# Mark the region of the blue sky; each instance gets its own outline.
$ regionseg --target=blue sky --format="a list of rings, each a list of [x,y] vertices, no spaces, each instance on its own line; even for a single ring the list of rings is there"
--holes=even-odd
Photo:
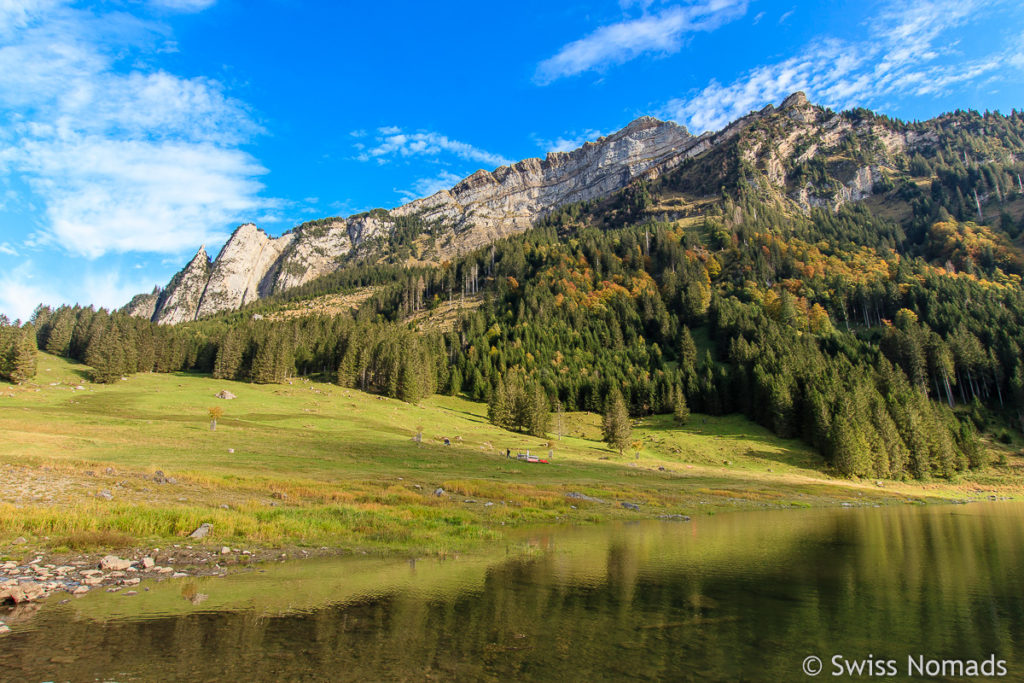
[[[39,301],[120,306],[133,294],[166,282],[204,242],[214,255],[235,225],[252,221],[274,236],[305,220],[395,205],[451,185],[476,170],[575,146],[619,129],[641,114],[674,119],[699,134],[802,88],[814,102],[838,109],[863,105],[904,119],[924,119],[955,108],[1024,109],[1024,11],[1018,2],[957,0],[802,3],[744,0],[470,3],[351,3],[272,0],[133,0],[90,4],[52,0],[0,0],[0,313],[25,318]]]

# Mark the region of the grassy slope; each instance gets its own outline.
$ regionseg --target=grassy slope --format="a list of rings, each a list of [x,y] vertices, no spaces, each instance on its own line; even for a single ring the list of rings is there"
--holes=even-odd
[[[0,389],[0,550],[18,535],[31,536],[58,548],[84,531],[118,531],[141,543],[185,535],[204,521],[215,524],[209,543],[301,544],[443,552],[500,537],[504,527],[540,522],[581,521],[666,514],[702,514],[730,508],[805,506],[904,500],[908,497],[961,498],[1024,493],[1013,457],[1010,466],[955,483],[927,485],[844,481],[824,475],[820,457],[797,441],[779,439],[742,418],[695,416],[681,429],[666,415],[643,420],[633,434],[645,442],[638,459],[612,452],[600,442],[599,415],[566,414],[552,465],[531,465],[505,459],[504,448],[546,451],[545,440],[499,430],[486,422],[486,406],[452,397],[433,397],[416,406],[326,384],[293,379],[293,384],[261,386],[215,380],[205,376],[141,374],[109,386],[88,384],[87,367],[41,353],[36,384]],[[207,410],[216,404],[226,411],[216,431],[210,431]],[[603,499],[604,503],[585,502],[565,497],[571,490]],[[160,469],[176,484],[156,484],[147,477]],[[212,398],[222,388],[239,395],[233,402]],[[417,425],[424,426],[424,444],[419,447],[411,440]],[[640,513],[620,507],[623,500],[642,504]],[[111,501],[96,496],[109,491]],[[439,486],[447,495],[432,495]]]

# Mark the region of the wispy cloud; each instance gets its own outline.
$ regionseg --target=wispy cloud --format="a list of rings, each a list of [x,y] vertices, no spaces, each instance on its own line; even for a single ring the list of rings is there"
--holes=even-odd
[[[511,164],[509,160],[502,156],[434,132],[417,132],[405,133],[400,127],[388,126],[378,128],[375,146],[361,152],[357,157],[361,161],[375,160],[379,163],[385,163],[389,160],[398,157],[438,157],[444,153],[466,160],[496,166]]]
[[[1019,53],[1019,46],[971,60],[942,61],[955,53],[957,41],[949,39],[948,32],[971,22],[990,6],[978,0],[925,0],[909,5],[900,3],[881,13],[869,34],[862,42],[819,37],[796,55],[779,62],[754,68],[732,82],[724,84],[714,80],[695,94],[669,101],[659,114],[686,124],[694,132],[719,129],[731,121],[770,102],[776,102],[796,90],[804,90],[811,100],[831,107],[870,106],[885,97],[903,95],[939,95],[953,88],[995,73],[1002,65],[1011,64],[1013,55]]]
[[[601,131],[589,129],[580,133],[574,131],[564,134],[553,140],[544,139],[536,137],[534,139],[538,146],[546,152],[567,152],[578,148],[588,141],[595,141],[604,135]]]
[[[422,178],[416,180],[413,184],[412,188],[408,190],[402,190],[396,189],[396,192],[408,201],[430,196],[440,191],[449,189],[462,180],[463,177],[449,171],[441,171],[437,176]]]
[[[196,12],[204,10],[216,3],[216,0],[151,0],[151,4],[156,7],[178,12]]]
[[[681,49],[686,34],[713,30],[744,15],[748,5],[747,0],[708,0],[689,5],[674,5],[657,13],[600,27],[586,37],[566,44],[554,55],[538,64],[534,78],[535,83],[546,85],[560,78],[579,74],[588,71],[599,71],[611,65],[624,63],[646,53],[673,53]],[[645,11],[649,3],[640,3]]]
[[[120,12],[98,13],[55,0],[10,0],[0,5],[0,113],[11,123],[0,129],[0,173],[26,182],[36,200],[45,206],[43,226],[26,242],[53,245],[93,259],[109,252],[141,251],[175,252],[224,237],[223,230],[271,202],[260,198],[262,166],[239,147],[261,131],[245,104],[226,95],[219,82],[205,78],[184,78],[146,66],[147,56],[168,36],[166,27]],[[160,4],[181,11],[199,11],[211,2],[167,0]]]

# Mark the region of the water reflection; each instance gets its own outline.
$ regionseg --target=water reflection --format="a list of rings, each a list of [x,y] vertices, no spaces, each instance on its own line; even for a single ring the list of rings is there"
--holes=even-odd
[[[742,513],[677,522],[647,523],[527,534],[488,554],[445,560],[357,560],[297,563],[222,579],[165,582],[133,597],[101,593],[60,606],[51,605],[0,641],[0,678],[7,680],[623,680],[799,680],[803,657],[819,654],[830,673],[831,656],[895,658],[903,669],[907,655],[983,659],[993,653],[1006,660],[1011,678],[1024,678],[1024,658],[1017,643],[1024,636],[1023,505],[1001,505]]]

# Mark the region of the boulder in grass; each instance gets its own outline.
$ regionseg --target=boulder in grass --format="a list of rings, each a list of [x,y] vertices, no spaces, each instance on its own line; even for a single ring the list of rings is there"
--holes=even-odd
[[[234,394],[226,390],[222,390],[215,395],[216,398],[228,400],[236,399],[238,397]]]
[[[208,523],[204,523],[189,535],[189,538],[200,539],[206,537],[212,529],[212,524]]]

